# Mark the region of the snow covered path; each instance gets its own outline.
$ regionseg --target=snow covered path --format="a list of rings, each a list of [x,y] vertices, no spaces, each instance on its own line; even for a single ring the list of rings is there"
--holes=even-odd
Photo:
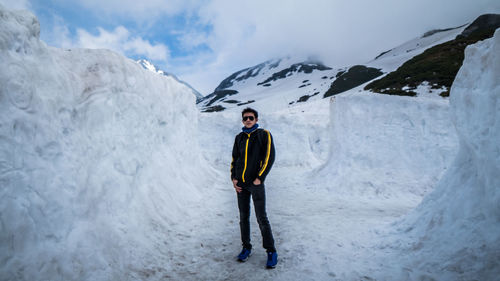
[[[238,111],[199,115],[191,91],[174,79],[150,73],[132,61],[105,50],[48,48],[39,38],[40,29],[35,16],[25,12],[5,12],[0,5],[0,57],[6,67],[0,68],[0,81],[3,86],[0,101],[0,238],[0,280],[496,280],[500,274],[500,189],[499,118],[500,29],[494,38],[467,48],[465,61],[452,88],[450,102],[424,89],[416,98],[375,95],[354,89],[335,98],[283,109],[261,110],[260,124],[272,132],[276,144],[277,160],[267,180],[268,211],[279,254],[279,264],[275,270],[264,270],[265,256],[254,214],[252,218],[255,255],[245,264],[236,263],[235,256],[241,250],[236,199],[229,178],[230,151],[242,117]]]
[[[267,199],[268,213],[273,229],[279,256],[279,266],[273,270],[265,270],[266,255],[261,246],[261,239],[254,213],[251,214],[253,250],[253,256],[245,263],[239,263],[234,259],[241,247],[240,243],[237,208],[235,194],[229,181],[219,180],[206,188],[214,188],[203,204],[187,208],[197,208],[197,216],[185,224],[176,226],[185,228],[183,233],[178,233],[174,241],[168,241],[164,247],[175,249],[175,254],[167,255],[170,259],[166,264],[171,267],[143,272],[144,277],[169,277],[176,280],[351,280],[373,280],[362,271],[368,269],[378,270],[374,259],[368,258],[375,254],[373,249],[377,244],[376,229],[387,225],[415,206],[399,205],[397,201],[383,202],[350,202],[333,198],[331,194],[319,191],[317,187],[308,185],[302,179],[305,175],[287,168],[275,168],[267,184]]]
[[[387,264],[386,255],[395,253],[393,248],[382,240],[389,225],[405,215],[419,203],[422,197],[409,193],[403,187],[399,192],[393,187],[382,196],[359,196],[359,192],[364,189],[355,180],[347,181],[357,186],[335,186],[334,177],[323,178],[318,168],[328,161],[342,161],[347,164],[346,159],[331,159],[329,153],[329,121],[330,108],[327,102],[310,107],[303,107],[299,110],[273,113],[263,116],[259,123],[272,132],[276,143],[277,161],[266,181],[267,209],[279,255],[279,266],[273,270],[265,270],[266,256],[253,209],[251,216],[253,255],[245,264],[234,260],[241,248],[239,228],[239,218],[236,196],[229,179],[230,152],[235,133],[239,132],[239,112],[229,112],[221,114],[201,114],[199,120],[199,139],[205,159],[213,169],[213,175],[206,179],[207,185],[199,188],[204,200],[186,207],[190,217],[172,228],[177,234],[171,233],[165,236],[169,240],[159,248],[167,249],[165,267],[161,269],[153,269],[140,276],[153,280],[167,277],[178,280],[378,280],[386,274]],[[376,135],[379,131],[358,125],[358,131]],[[372,170],[366,169],[363,174],[364,178],[377,177]],[[357,191],[350,196],[346,192],[351,189]]]

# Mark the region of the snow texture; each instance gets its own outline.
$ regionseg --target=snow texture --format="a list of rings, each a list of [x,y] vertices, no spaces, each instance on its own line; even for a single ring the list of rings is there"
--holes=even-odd
[[[498,280],[500,273],[500,166],[500,82],[500,28],[492,38],[477,43],[466,48],[464,62],[451,88],[451,108],[452,116],[459,140],[458,153],[454,162],[436,186],[435,190],[425,198],[422,203],[403,220],[396,225],[399,232],[393,244],[402,250],[399,254],[404,269],[399,278],[410,280]]]
[[[457,145],[455,132],[450,131],[449,107],[448,101],[436,95],[428,94],[413,98],[372,94],[362,92],[330,98],[330,134],[330,153],[327,164],[318,171],[322,182],[326,180],[328,189],[340,197],[369,198],[405,198],[420,201],[423,195],[430,191],[451,161],[455,154]]]
[[[327,91],[338,70],[331,69],[321,70],[314,68],[321,66],[315,62],[311,62],[306,58],[285,57],[285,58],[272,60],[243,71],[229,82],[225,86],[224,90],[234,90],[239,93],[226,97],[210,105],[220,105],[229,110],[240,110],[247,106],[255,107],[265,111],[270,112],[289,107],[292,105],[300,104],[299,99],[303,96],[309,96],[309,101],[321,99],[322,95]],[[261,83],[281,72],[284,76],[263,84]],[[202,108],[208,104],[211,99],[199,102],[198,106]],[[313,68],[311,72],[302,70],[308,66]]]
[[[183,204],[198,199],[200,180],[205,177],[198,144],[195,136],[197,125],[197,111],[194,98],[187,87],[170,78],[151,73],[134,62],[107,50],[92,50],[78,49],[64,50],[49,48],[39,40],[39,23],[33,15],[27,12],[10,12],[0,7],[0,82],[1,86],[0,101],[0,280],[126,280],[132,271],[145,268],[153,257],[165,255],[155,250],[160,237],[169,232],[172,225],[189,217]],[[189,163],[201,163],[195,167]]]
[[[212,97],[199,103],[198,106],[203,109],[208,105],[213,106],[221,106],[228,110],[250,106],[255,107],[267,112],[271,112],[285,108],[298,106],[308,102],[321,100],[333,82],[339,79],[346,79],[340,75],[352,67],[340,66],[332,66],[332,69],[327,69],[321,64],[307,57],[283,57],[285,58],[271,60],[250,68],[245,69],[235,73],[227,78],[220,84],[221,88],[215,90],[235,90],[236,94],[225,97],[211,104]],[[464,30],[465,26],[434,33],[428,36],[415,38],[390,50],[372,61],[366,63],[366,67],[379,69],[387,74],[395,70],[405,62],[413,57],[422,53],[428,48],[452,40]],[[299,65],[312,67],[312,72],[299,71]],[[275,80],[269,78],[276,77],[278,73],[280,78]],[[415,91],[419,93],[424,93],[423,89]],[[358,91],[364,87],[357,87]],[[443,91],[438,91],[430,89],[438,93]]]
[[[432,35],[415,38],[396,47],[382,54],[375,59],[368,63],[368,66],[379,68],[381,68],[385,71],[390,72],[395,70],[405,62],[414,57],[422,53],[427,49],[436,45],[455,39],[457,35],[461,34],[467,25],[433,33]]]
[[[229,178],[230,153],[234,139],[241,126],[240,108],[234,107],[220,113],[199,113],[189,88],[169,77],[154,74],[134,62],[109,51],[78,49],[64,50],[48,47],[39,40],[39,23],[31,13],[7,11],[0,6],[0,191],[0,280],[496,280],[500,274],[500,209],[499,174],[500,170],[499,121],[500,34],[467,48],[465,61],[451,89],[451,102],[431,93],[425,85],[419,86],[417,97],[397,97],[373,94],[361,90],[363,85],[330,99],[317,99],[291,107],[287,106],[290,96],[294,99],[301,96],[299,85],[272,85],[282,94],[252,104],[260,111],[259,124],[272,132],[276,144],[277,160],[266,181],[267,210],[279,255],[279,264],[275,270],[265,270],[265,252],[260,247],[261,239],[253,213],[251,223],[254,254],[246,263],[236,263],[235,258],[241,248],[236,197]],[[389,58],[378,58],[376,64],[397,65],[391,53]],[[452,36],[444,33],[435,36]]]

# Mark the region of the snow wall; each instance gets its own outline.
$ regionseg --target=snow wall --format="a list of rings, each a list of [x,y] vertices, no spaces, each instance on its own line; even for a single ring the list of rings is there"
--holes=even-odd
[[[270,131],[273,137],[277,156],[273,168],[281,168],[285,167],[289,170],[294,168],[310,170],[324,163],[328,155],[328,120],[324,119],[328,112],[301,114],[297,112],[269,112],[261,111],[259,115],[259,126]],[[200,113],[200,141],[210,143],[210,145],[203,148],[204,155],[222,171],[227,171],[225,175],[220,175],[229,179],[229,168],[231,160],[231,150],[233,146],[235,137],[241,130],[242,126],[241,119],[241,112],[244,107],[216,113]],[[275,169],[269,174],[269,178],[275,177]]]
[[[450,99],[452,116],[459,139],[459,151],[452,165],[436,186],[435,190],[426,197],[419,206],[403,220],[397,224],[396,240],[390,243],[391,247],[397,247],[401,250],[393,260],[399,260],[405,269],[397,280],[498,280],[500,272],[500,112],[500,29],[496,30],[493,38],[479,42],[466,48],[464,62],[456,77],[451,89]]]
[[[326,180],[328,189],[335,195],[344,198],[394,198],[399,197],[412,198],[418,203],[424,194],[430,191],[451,162],[458,146],[456,135],[453,130],[449,115],[449,102],[437,96],[407,97],[382,95],[362,92],[348,95],[339,95],[330,99],[330,154],[327,163],[319,171],[318,178]]]
[[[137,63],[109,51],[78,49],[64,50],[47,47],[39,38],[39,23],[31,13],[22,11],[11,12],[0,6],[0,147],[0,280],[52,280],[56,277],[62,280],[119,280],[134,279],[133,272],[159,260],[161,253],[156,247],[168,247],[168,233],[177,221],[188,219],[185,204],[199,198],[200,179],[206,178],[197,140],[197,111],[194,97],[188,88],[172,79],[143,70]]]

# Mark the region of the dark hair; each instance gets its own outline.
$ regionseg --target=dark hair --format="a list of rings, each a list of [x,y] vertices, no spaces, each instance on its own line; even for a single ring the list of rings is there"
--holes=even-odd
[[[253,113],[256,119],[258,118],[258,112],[255,110],[249,107],[245,108],[242,112],[242,118],[244,114],[247,113]]]

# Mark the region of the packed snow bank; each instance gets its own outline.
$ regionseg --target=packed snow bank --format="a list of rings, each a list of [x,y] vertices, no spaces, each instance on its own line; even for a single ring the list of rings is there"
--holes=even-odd
[[[169,78],[153,74],[132,61],[106,50],[62,50],[47,47],[39,38],[39,22],[30,12],[12,12],[0,7],[0,108],[0,280],[117,280],[134,279],[135,271],[160,263],[163,254],[155,246],[166,247],[171,225],[190,214],[184,208],[186,203],[198,199],[200,180],[206,177],[197,142],[197,113],[195,98],[187,87]]]
[[[440,181],[433,192],[425,197],[421,205],[397,225],[398,232],[395,241],[390,242],[390,247],[396,246],[401,250],[394,259],[399,260],[405,270],[398,280],[482,280],[498,280],[500,273],[500,116],[500,29],[495,32],[494,37],[466,48],[464,62],[451,88],[451,111],[460,142],[458,154],[453,164]]]
[[[449,165],[456,150],[457,144],[456,135],[450,129],[452,125],[449,116],[449,106],[448,101],[439,97],[432,97],[423,95],[416,98],[373,94],[366,92],[345,95],[338,95],[330,100],[330,154],[328,162],[320,170],[317,179],[326,180],[328,189],[337,197],[366,198],[388,198],[401,197],[413,199],[417,203],[433,186]]]
[[[274,140],[276,152],[276,159],[274,167],[291,169],[297,168],[307,173],[325,162],[328,155],[328,105],[324,103],[313,102],[302,106],[274,111],[263,110],[259,107],[250,106],[259,112],[259,126],[270,131]],[[241,112],[245,107],[231,108],[223,112],[205,113],[200,113],[200,142],[211,144],[203,148],[203,152],[208,161],[226,172],[231,161],[231,152],[235,136],[241,132],[242,125],[241,118]]]

